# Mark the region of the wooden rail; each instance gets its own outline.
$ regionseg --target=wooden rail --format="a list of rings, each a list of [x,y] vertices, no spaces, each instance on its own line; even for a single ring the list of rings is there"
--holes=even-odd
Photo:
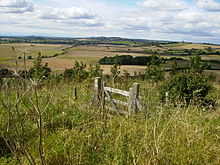
[[[121,101],[119,100],[113,99],[111,100],[107,97],[105,97],[105,100],[108,101],[113,101],[114,103],[126,106],[130,105],[126,102]]]
[[[93,101],[93,105],[97,105],[102,106],[103,109],[108,109],[112,111],[114,111],[118,114],[130,114],[134,113],[139,109],[140,111],[143,107],[139,99],[139,94],[140,84],[138,83],[134,83],[130,89],[128,90],[130,91],[125,91],[118,89],[107,87],[105,82],[102,82],[102,80],[100,77],[96,77],[95,80],[95,84]],[[128,102],[120,101],[122,100],[117,100],[112,97],[111,93],[114,93],[122,95],[128,97]],[[128,109],[128,111],[123,111],[118,109],[117,104],[119,104],[127,107]],[[107,106],[106,104],[106,100],[107,101],[111,104],[111,106]]]
[[[120,94],[124,96],[130,97],[129,96],[130,93],[129,92],[118,89],[108,87],[104,87],[104,90],[115,93]]]

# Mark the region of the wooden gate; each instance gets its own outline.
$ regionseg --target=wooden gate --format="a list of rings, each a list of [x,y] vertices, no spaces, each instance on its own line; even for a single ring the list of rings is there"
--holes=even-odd
[[[102,106],[103,109],[108,109],[112,111],[114,111],[118,114],[131,114],[137,112],[138,108],[140,110],[142,110],[142,106],[141,106],[139,98],[139,94],[140,84],[138,83],[134,83],[129,89],[129,91],[125,91],[118,89],[107,87],[105,82],[102,82],[102,80],[100,77],[96,77],[95,80],[94,96],[93,100],[93,104],[96,105]],[[123,96],[127,97],[127,100],[129,101],[126,102],[119,100],[113,98],[111,93],[116,93]],[[119,110],[118,105],[117,107],[118,104],[127,107],[128,111],[125,111]],[[111,105],[112,106],[107,106],[106,103],[107,100]]]

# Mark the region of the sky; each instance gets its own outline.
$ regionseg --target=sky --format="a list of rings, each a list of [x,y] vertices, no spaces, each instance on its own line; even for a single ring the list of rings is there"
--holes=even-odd
[[[92,37],[103,36],[112,37],[135,38],[155,40],[183,41],[198,42],[220,43],[220,0],[0,0],[0,12],[1,16],[0,23],[0,35],[8,35],[25,36],[29,35],[61,37]]]

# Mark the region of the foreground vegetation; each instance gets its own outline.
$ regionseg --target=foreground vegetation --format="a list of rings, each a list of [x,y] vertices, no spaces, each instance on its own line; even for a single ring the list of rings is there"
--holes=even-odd
[[[46,65],[42,65],[42,57],[39,55],[31,69],[13,73],[12,71],[5,69],[1,69],[0,112],[0,127],[1,131],[0,140],[0,164],[74,164],[215,164],[219,164],[220,146],[220,109],[218,105],[220,93],[220,88],[218,84],[213,84],[211,77],[203,75],[206,64],[202,63],[200,56],[196,56],[192,58],[188,69],[184,71],[179,71],[177,65],[173,66],[170,78],[164,81],[164,71],[160,64],[162,63],[161,59],[157,56],[153,56],[147,67],[145,74],[131,76],[126,71],[122,77],[119,70],[120,65],[116,63],[111,67],[111,75],[107,76],[103,76],[99,65],[93,66],[92,64],[86,71],[86,64],[77,62],[71,69],[66,69],[62,74],[51,74],[50,68]],[[133,82],[137,82],[141,83],[141,100],[144,107],[142,111],[129,116],[116,114],[100,107],[91,105],[93,97],[94,79],[97,76],[102,76],[107,85],[116,87],[128,91]],[[170,103],[164,104],[163,100],[164,90],[172,93]],[[211,104],[207,100],[212,101]]]
[[[27,81],[24,89],[22,83],[18,86],[18,81],[4,82],[1,92],[1,136],[0,141],[1,145],[0,160],[0,164],[219,164],[220,144],[219,133],[220,135],[220,110],[218,106],[214,109],[205,110],[192,105],[185,107],[181,107],[165,106],[157,99],[158,91],[154,84],[145,83],[147,81],[129,79],[127,88],[131,85],[133,81],[141,83],[141,95],[146,108],[144,112],[140,112],[131,116],[119,116],[109,111],[91,105],[93,86],[93,81],[88,80],[84,83],[70,82],[62,82],[56,83],[53,81],[42,82]],[[73,97],[73,87],[77,87],[79,94],[77,100]],[[218,89],[211,97],[219,101],[219,86]],[[128,90],[124,85],[117,84],[119,88]]]
[[[12,61],[15,65],[14,70],[7,68],[0,68],[0,164],[49,164],[53,165],[60,164],[216,164],[220,164],[220,126],[220,109],[219,105],[220,97],[220,89],[219,82],[215,82],[215,75],[205,75],[203,71],[210,66],[201,57],[199,52],[187,59],[186,67],[182,66],[183,58],[171,58],[174,62],[170,68],[169,76],[165,71],[164,63],[170,61],[161,57],[154,51],[151,56],[139,57],[125,56],[107,57],[102,61],[106,64],[112,64],[110,74],[104,75],[100,65],[96,64],[87,65],[82,62],[77,62],[70,68],[54,73],[47,63],[42,63],[47,57],[41,52],[26,61],[27,54],[24,50],[21,59],[16,59]],[[110,86],[128,91],[131,84],[138,81],[141,85],[140,95],[143,110],[131,115],[119,115],[101,107],[92,105],[94,85],[94,77],[101,77]],[[120,68],[123,63],[145,65],[145,72],[131,74],[125,70],[121,73]],[[139,40],[120,40],[116,42],[103,38],[104,42],[115,44],[145,44]],[[62,52],[56,52],[55,58],[60,56],[64,57],[72,50],[77,51],[77,48],[68,47],[60,48]],[[175,47],[177,43],[163,43],[162,46],[155,42],[147,43],[160,48],[167,44],[171,47]],[[31,60],[35,60],[28,70],[25,63]],[[95,44],[94,38],[85,43]],[[117,95],[113,96],[125,101],[127,100]],[[23,62],[23,70],[17,66]],[[119,107],[125,111],[127,107]],[[170,96],[167,102],[167,92]],[[112,47],[104,48],[109,51]],[[186,46],[186,43],[180,45]]]

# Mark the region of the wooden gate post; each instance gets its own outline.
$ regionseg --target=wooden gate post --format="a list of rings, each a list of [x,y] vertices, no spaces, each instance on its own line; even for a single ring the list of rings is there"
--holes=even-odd
[[[129,107],[128,105],[129,114],[134,113],[136,112],[137,108],[137,100],[139,96],[139,92],[140,84],[138,83],[133,83],[132,87],[129,89]]]
[[[105,95],[106,97],[104,88],[106,85],[106,83],[104,82],[102,82],[102,101],[101,102],[102,106],[102,110],[106,109],[105,108]]]
[[[93,105],[97,105],[97,106],[101,105],[101,101],[102,97],[101,99],[102,91],[102,82],[101,77],[96,77],[95,80],[94,94],[93,101]]]

